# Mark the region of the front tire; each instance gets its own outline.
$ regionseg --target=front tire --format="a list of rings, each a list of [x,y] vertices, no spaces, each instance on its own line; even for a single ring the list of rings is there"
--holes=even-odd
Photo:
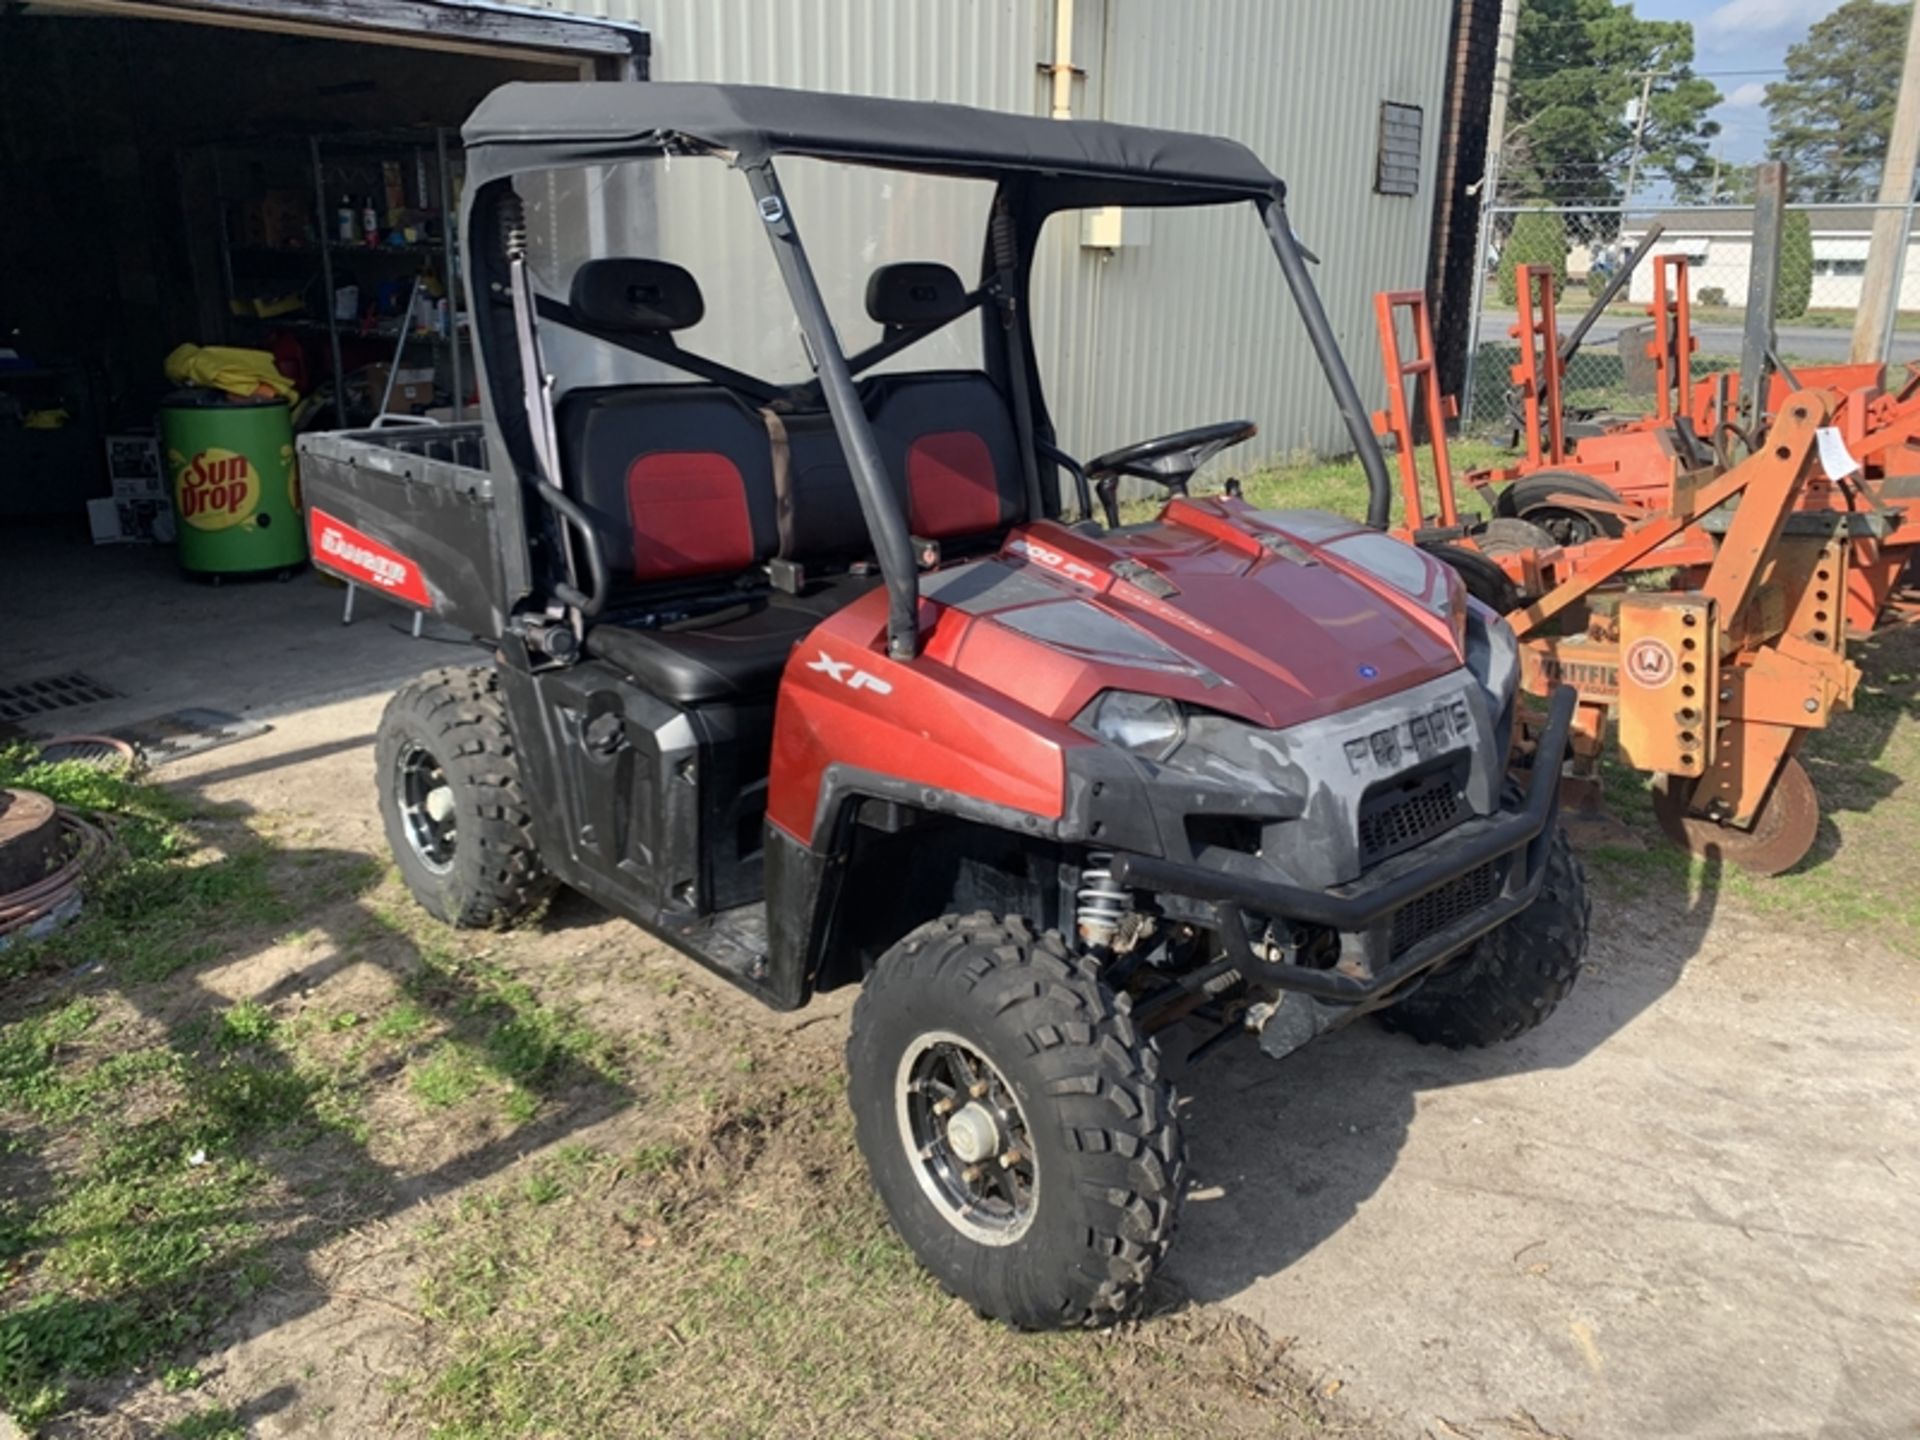
[[[1582,868],[1562,827],[1555,823],[1542,889],[1531,905],[1477,942],[1466,954],[1431,976],[1405,998],[1378,1013],[1382,1024],[1389,1030],[1454,1050],[1512,1040],[1543,1022],[1572,990],[1585,957],[1591,911]]]
[[[553,894],[556,884],[539,858],[513,740],[492,667],[443,667],[420,676],[395,693],[381,717],[375,739],[379,802],[389,844],[404,881],[417,901],[439,920],[463,928],[501,927],[524,917]]]
[[[1026,1330],[1109,1324],[1132,1309],[1170,1244],[1185,1184],[1185,1151],[1171,1086],[1161,1077],[1156,1045],[1139,1034],[1111,991],[1051,933],[1036,936],[1023,920],[946,916],[919,928],[882,956],[855,1005],[847,1053],[856,1138],[896,1230],[939,1283],[983,1314]]]

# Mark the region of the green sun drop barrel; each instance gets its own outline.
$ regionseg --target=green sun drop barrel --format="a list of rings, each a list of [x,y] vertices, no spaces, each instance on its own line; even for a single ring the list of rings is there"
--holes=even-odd
[[[213,390],[188,390],[169,395],[160,408],[160,433],[170,479],[180,565],[192,575],[231,576],[283,571],[302,564],[308,556],[300,512],[290,410],[284,400],[237,400]]]

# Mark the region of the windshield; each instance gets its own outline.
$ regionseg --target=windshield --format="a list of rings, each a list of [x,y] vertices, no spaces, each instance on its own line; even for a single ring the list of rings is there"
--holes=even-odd
[[[578,268],[589,259],[627,256],[681,265],[695,277],[704,302],[704,317],[671,337],[680,348],[779,388],[814,378],[799,325],[743,176],[717,158],[677,157],[541,172],[516,181],[526,214],[530,268],[539,294],[564,303]],[[902,260],[948,265],[969,289],[978,282],[993,188],[987,181],[920,175],[790,156],[779,171],[843,351],[853,355],[881,340],[883,329],[866,315],[866,286],[876,268]],[[556,324],[542,324],[542,347],[558,393],[585,386],[684,381],[692,377],[677,367]],[[882,359],[865,372],[982,368],[982,331],[978,315],[968,315],[929,334],[908,349]]]

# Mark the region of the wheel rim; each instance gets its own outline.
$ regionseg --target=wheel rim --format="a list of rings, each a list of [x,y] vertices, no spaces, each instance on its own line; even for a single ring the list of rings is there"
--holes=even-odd
[[[1029,1230],[1036,1212],[1040,1178],[1026,1117],[1002,1073],[972,1043],[948,1031],[922,1033],[903,1053],[896,1075],[896,1107],[901,1141],[921,1190],[946,1222],[977,1243],[996,1246],[1014,1244]]]
[[[397,759],[396,792],[399,798],[399,809],[408,844],[423,865],[436,874],[450,871],[456,850],[455,808],[452,789],[442,766],[424,747],[414,743],[404,748]]]
[[[1541,505],[1522,511],[1518,517],[1537,526],[1562,547],[1571,547],[1591,542],[1603,533],[1603,527],[1592,513],[1572,508],[1550,505]]]

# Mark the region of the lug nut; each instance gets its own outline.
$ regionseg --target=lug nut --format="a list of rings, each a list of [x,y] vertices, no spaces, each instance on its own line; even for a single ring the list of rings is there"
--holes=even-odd
[[[982,1080],[971,1086],[968,1092],[971,1098],[978,1099],[983,1098],[988,1094],[989,1086],[987,1082]]]
[[[1002,1168],[1010,1168],[1019,1163],[1025,1158],[1022,1151],[1016,1147],[1009,1150],[999,1157],[999,1163]]]
[[[934,1103],[932,1110],[935,1115],[945,1115],[952,1111],[955,1102],[950,1098],[942,1098]]]

